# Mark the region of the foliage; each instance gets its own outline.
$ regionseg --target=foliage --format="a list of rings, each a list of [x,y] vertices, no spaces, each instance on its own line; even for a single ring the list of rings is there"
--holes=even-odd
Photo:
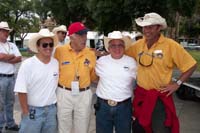
[[[57,23],[60,24],[68,25],[72,22],[79,21],[84,21],[88,18],[90,18],[90,16],[88,10],[86,6],[87,0],[56,0],[58,1],[52,0],[43,0],[43,8],[46,8],[50,10],[53,16],[52,17],[56,19]]]
[[[114,30],[132,30],[133,23],[132,22],[132,9],[134,9],[134,2],[130,0],[99,0],[89,0],[88,3],[88,7],[90,11],[92,14],[92,18],[94,19],[97,26],[97,30],[104,32],[106,34],[111,31]]]
[[[8,21],[10,25],[14,30],[11,34],[12,38],[15,35],[20,36],[22,40],[25,37],[19,33],[22,33],[34,31],[38,31],[39,24],[44,23],[45,20],[50,17],[51,19],[56,20],[57,25],[63,24],[68,26],[72,22],[78,21],[82,21],[88,27],[92,30],[97,30],[106,34],[111,31],[116,30],[127,30],[129,31],[137,29],[134,19],[138,17],[144,16],[145,13],[152,12],[157,12],[166,19],[169,27],[174,28],[177,35],[179,31],[179,25],[180,27],[180,31],[182,35],[187,34],[192,36],[196,36],[199,34],[200,22],[199,16],[200,10],[200,0],[14,0],[0,0],[0,21]]]
[[[197,62],[197,71],[199,71],[200,73],[200,52],[197,50],[188,50],[188,51],[194,58]]]
[[[29,32],[35,28],[31,28],[31,27],[38,26],[37,18],[36,18],[34,13],[33,12],[33,2],[30,0],[14,0],[16,1],[10,0],[0,0],[0,12],[1,12],[0,16],[0,20],[2,21],[6,21],[10,24],[8,25],[13,28],[13,30],[10,35],[11,35],[11,41],[13,41],[16,34],[19,36],[22,31],[25,32]]]
[[[32,53],[28,50],[24,51],[20,51],[20,53],[21,53],[23,57],[30,57],[34,55],[34,53]]]

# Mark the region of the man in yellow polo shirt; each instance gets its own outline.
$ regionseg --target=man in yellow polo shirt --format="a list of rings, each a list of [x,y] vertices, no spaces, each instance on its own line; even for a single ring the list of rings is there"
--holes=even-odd
[[[186,81],[196,68],[196,62],[188,53],[182,46],[173,40],[166,37],[159,32],[167,27],[165,19],[156,13],[149,13],[142,17],[136,19],[136,24],[142,27],[144,36],[128,49],[126,53],[136,59],[138,64],[137,85],[136,89],[134,91],[135,96],[133,102],[133,110],[134,108],[133,116],[135,120],[135,126],[133,126],[133,130],[140,133],[144,132],[148,133],[153,131],[155,133],[160,132],[164,133],[165,132],[179,132],[179,124],[174,105],[172,97],[172,93],[176,91],[184,81]],[[172,72],[176,66],[182,73],[176,82],[172,82]],[[160,113],[164,114],[165,111],[165,122],[159,122],[160,125],[157,126],[155,121],[162,119],[159,114]],[[159,111],[157,113],[155,109],[159,103],[165,109],[158,109]],[[153,125],[153,128],[150,126]]]
[[[57,93],[57,99],[58,99],[57,103],[58,111],[58,127],[59,133],[71,133],[73,128],[75,133],[88,133],[88,129],[90,117],[92,100],[92,92],[90,89],[90,85],[94,71],[96,59],[95,53],[93,51],[86,47],[87,33],[88,29],[83,24],[79,22],[75,22],[70,25],[68,29],[68,35],[70,39],[69,45],[64,45],[56,48],[54,57],[59,61],[59,83]]]

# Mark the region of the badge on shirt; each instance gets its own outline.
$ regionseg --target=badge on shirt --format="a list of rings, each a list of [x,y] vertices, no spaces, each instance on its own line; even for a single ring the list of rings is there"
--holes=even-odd
[[[71,63],[68,61],[64,61],[66,62],[62,62],[62,65],[66,65]]]
[[[153,52],[153,56],[161,59],[163,58],[163,54],[162,50],[156,50]]]
[[[90,62],[87,58],[86,58],[84,62],[85,67],[86,66],[89,66]]]

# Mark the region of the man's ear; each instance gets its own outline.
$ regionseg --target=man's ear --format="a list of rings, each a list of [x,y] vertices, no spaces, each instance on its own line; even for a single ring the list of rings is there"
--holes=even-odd
[[[161,24],[160,26],[159,24],[157,30],[160,32],[162,28]]]

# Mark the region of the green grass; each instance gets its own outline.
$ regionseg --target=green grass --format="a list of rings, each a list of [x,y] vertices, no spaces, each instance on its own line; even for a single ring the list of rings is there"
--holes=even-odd
[[[34,55],[34,54],[27,50],[25,51],[20,51],[23,57],[30,57]]]
[[[199,71],[200,73],[200,51],[198,50],[187,50],[193,57],[197,62],[198,67],[197,65],[197,71]]]

